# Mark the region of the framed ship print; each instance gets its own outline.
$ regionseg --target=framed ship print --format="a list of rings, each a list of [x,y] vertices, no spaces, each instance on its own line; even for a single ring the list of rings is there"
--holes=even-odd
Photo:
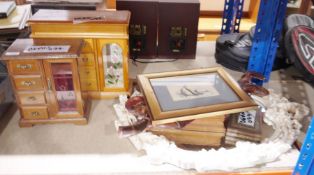
[[[172,122],[189,120],[209,117],[241,112],[257,108],[257,106],[248,95],[244,92],[233,78],[221,67],[216,67],[214,68],[199,69],[182,71],[158,73],[146,74],[138,75],[137,80],[138,78],[139,85],[145,97],[152,118],[153,124],[163,124]]]

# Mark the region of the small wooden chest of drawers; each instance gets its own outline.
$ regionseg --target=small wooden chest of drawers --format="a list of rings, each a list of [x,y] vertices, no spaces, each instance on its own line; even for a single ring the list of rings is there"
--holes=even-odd
[[[89,101],[83,98],[81,94],[81,86],[78,69],[80,60],[79,55],[83,45],[83,40],[77,39],[62,40],[46,39],[17,39],[1,57],[1,59],[7,62],[9,74],[13,85],[17,102],[20,110],[21,118],[19,123],[21,127],[31,126],[35,124],[50,123],[64,123],[87,124]],[[88,72],[84,76],[88,77]]]

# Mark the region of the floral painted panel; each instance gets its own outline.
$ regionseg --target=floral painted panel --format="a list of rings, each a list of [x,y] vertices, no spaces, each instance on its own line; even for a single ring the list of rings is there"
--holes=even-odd
[[[108,88],[123,88],[124,86],[123,61],[123,51],[121,47],[117,44],[113,43],[111,44],[106,44],[103,48],[102,50],[104,67],[105,87]]]

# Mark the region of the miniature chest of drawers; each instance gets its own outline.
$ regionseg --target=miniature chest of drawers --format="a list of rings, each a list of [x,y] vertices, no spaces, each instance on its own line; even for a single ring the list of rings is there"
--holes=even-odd
[[[116,97],[121,94],[125,94],[129,92],[128,69],[128,29],[130,17],[130,11],[81,11],[59,10],[40,10],[28,21],[31,28],[31,37],[36,38],[56,38],[61,40],[65,40],[71,38],[78,38],[82,39],[86,42],[83,47],[81,56],[78,61],[79,65],[79,78],[80,76],[82,90],[92,98],[97,98]]]
[[[64,123],[87,124],[89,106],[90,102],[86,99],[82,98],[78,68],[79,64],[77,60],[79,55],[84,41],[78,39],[74,39],[63,41],[51,39],[19,39],[14,42],[2,56],[1,59],[6,61],[9,73],[21,115],[20,124],[21,127],[28,127],[35,124],[52,123]]]

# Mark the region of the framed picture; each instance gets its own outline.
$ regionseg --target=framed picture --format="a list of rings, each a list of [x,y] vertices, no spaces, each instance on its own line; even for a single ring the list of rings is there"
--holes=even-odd
[[[153,121],[153,125],[160,124],[203,118],[241,112],[257,108],[257,106],[247,94],[243,91],[235,80],[221,67],[217,67],[215,68],[211,68],[191,70],[159,73],[146,74],[138,75],[137,80],[138,78],[139,85],[146,99]]]

